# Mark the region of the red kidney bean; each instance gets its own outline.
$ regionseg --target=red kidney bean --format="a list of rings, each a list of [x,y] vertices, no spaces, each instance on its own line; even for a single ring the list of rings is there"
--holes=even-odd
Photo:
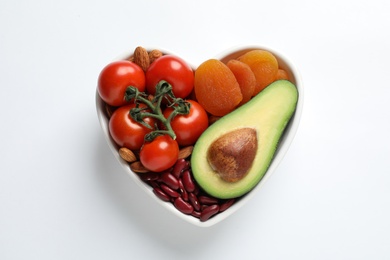
[[[176,178],[180,178],[180,176],[183,170],[188,167],[188,162],[184,159],[178,159],[173,168],[172,173]]]
[[[179,187],[179,181],[174,175],[169,172],[165,172],[161,173],[159,180],[160,181],[164,183],[168,186],[174,190],[177,190]]]
[[[236,199],[230,199],[224,202],[225,203],[220,204],[220,207],[219,212],[223,212],[224,211],[234,204],[235,200]]]
[[[209,219],[211,217],[219,212],[219,205],[215,204],[210,206],[209,206],[202,210],[200,218],[200,221],[204,222],[205,221]]]
[[[196,184],[196,182],[194,182],[195,184],[195,188],[193,192],[192,193],[198,196],[200,192],[199,186]]]
[[[193,216],[197,218],[200,218],[201,216],[201,212],[195,210],[190,214]]]
[[[203,191],[195,181],[192,175],[189,161],[184,159],[179,159],[172,168],[162,173],[157,173],[151,172],[139,174],[140,178],[147,183],[153,188],[153,191],[157,197],[164,201],[172,203],[178,210],[185,214],[190,215],[203,221],[207,220],[216,214],[224,211],[235,203],[235,199],[224,200],[220,200],[209,195]]]
[[[183,200],[188,201],[189,199],[188,193],[185,189],[182,194],[181,192],[181,198],[182,196]]]
[[[180,211],[185,214],[191,214],[193,211],[193,206],[189,203],[183,200],[182,197],[177,197],[174,202],[174,206]]]
[[[184,187],[184,185],[182,179],[179,179],[179,191],[181,195],[182,198],[186,201],[188,201],[188,193]]]
[[[170,197],[158,187],[154,187],[153,191],[155,195],[159,198],[164,201],[170,201]]]
[[[208,207],[209,206],[211,205],[201,204],[201,211]]]
[[[180,196],[180,194],[176,191],[172,189],[168,186],[162,183],[161,185],[160,183],[160,187],[162,191],[163,191],[169,196],[173,198],[176,198]]]
[[[198,199],[201,204],[211,205],[212,204],[218,204],[218,199],[211,197],[203,195],[201,196],[199,196]]]
[[[158,187],[159,189],[159,185],[157,181],[150,181],[148,182],[153,188]]]
[[[184,187],[188,192],[193,192],[195,189],[195,184],[192,178],[191,174],[189,170],[185,170],[182,174],[182,176],[181,176]]]
[[[139,175],[141,179],[141,180],[146,181],[151,181],[158,180],[160,176],[160,174],[155,172],[147,172],[145,173],[140,173]]]
[[[199,211],[201,210],[201,206],[198,199],[195,194],[191,193],[188,194],[189,200],[189,201],[192,205],[193,206],[195,211]]]
[[[180,179],[178,180],[179,184],[179,189],[180,193],[183,193],[185,190],[182,179]]]

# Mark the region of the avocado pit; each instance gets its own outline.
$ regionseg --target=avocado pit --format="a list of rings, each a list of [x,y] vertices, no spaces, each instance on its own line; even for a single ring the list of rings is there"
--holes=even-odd
[[[247,127],[243,128],[237,129],[223,135],[214,141],[210,146],[207,153],[207,159],[212,169],[226,182],[236,182],[242,179],[247,173],[251,167],[257,151],[257,133],[255,129]]]

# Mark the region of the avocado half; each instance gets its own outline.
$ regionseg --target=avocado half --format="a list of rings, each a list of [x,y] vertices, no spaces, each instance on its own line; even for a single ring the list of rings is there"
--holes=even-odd
[[[200,137],[196,143],[191,158],[191,165],[194,177],[198,184],[209,194],[217,198],[226,199],[239,197],[253,189],[262,178],[266,172],[272,160],[280,139],[286,127],[296,108],[298,99],[298,92],[296,86],[288,80],[278,80],[271,84],[245,104],[232,112],[222,117],[208,128]],[[221,136],[234,130],[250,127],[256,130],[257,136],[257,151],[251,166],[243,178],[235,182],[228,182],[223,180],[213,169],[210,165],[207,158],[208,149],[213,142]]]

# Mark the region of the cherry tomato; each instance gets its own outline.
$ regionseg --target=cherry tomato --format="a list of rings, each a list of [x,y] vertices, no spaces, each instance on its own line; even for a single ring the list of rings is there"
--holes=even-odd
[[[145,142],[141,149],[140,154],[140,160],[143,166],[144,166],[151,171],[156,172],[160,172],[168,169],[174,165],[178,159],[179,147],[176,141],[172,139],[169,135],[158,135],[153,141],[149,142]]]
[[[153,95],[155,94],[155,88],[158,83],[162,80],[164,80],[171,84],[175,97],[184,98],[188,96],[191,92],[193,88],[194,82],[194,73],[192,69],[185,61],[178,57],[171,55],[164,55],[156,60],[151,64],[146,72],[146,88],[149,93]]]
[[[176,140],[179,145],[185,146],[194,144],[200,136],[206,129],[208,126],[208,116],[204,108],[200,104],[195,101],[191,100],[187,100],[190,104],[190,110],[189,114],[185,115],[176,115],[171,122],[172,129],[173,129],[176,135]],[[166,119],[172,113],[173,109],[167,106],[163,113]]]
[[[121,106],[114,111],[109,121],[109,131],[111,136],[116,143],[121,147],[126,147],[132,150],[136,150],[140,149],[144,142],[144,138],[146,134],[151,132],[152,130],[144,126],[137,122],[131,117],[129,113],[130,109],[134,108],[136,104],[131,104],[129,105]],[[143,120],[147,123],[152,126],[154,125],[154,120],[148,117]],[[140,104],[140,108],[141,107],[146,105]]]
[[[124,97],[125,91],[128,86],[133,86],[137,88],[141,92],[145,91],[145,74],[139,65],[129,61],[124,60],[113,62],[104,67],[99,76],[98,81],[98,92],[101,98],[108,104],[112,106],[121,106],[126,104]]]

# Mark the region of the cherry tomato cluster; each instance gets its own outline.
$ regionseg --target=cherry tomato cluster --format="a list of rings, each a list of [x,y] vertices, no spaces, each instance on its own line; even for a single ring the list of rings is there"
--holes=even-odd
[[[208,115],[202,106],[195,100],[190,98],[193,91],[194,79],[194,71],[183,59],[173,55],[164,55],[152,62],[145,72],[134,62],[127,60],[113,62],[104,67],[99,76],[98,83],[98,92],[103,101],[115,109],[109,120],[109,131],[112,138],[118,146],[128,148],[133,151],[139,151],[140,161],[149,171],[160,172],[172,167],[178,159],[179,150],[181,146],[193,145],[208,126]],[[171,96],[163,98],[157,98],[161,93],[156,92],[161,82],[169,84]],[[177,113],[175,105],[176,100],[184,101],[189,108],[187,113]],[[130,100],[126,94],[130,89],[133,93]],[[174,132],[169,134],[169,130]]]

